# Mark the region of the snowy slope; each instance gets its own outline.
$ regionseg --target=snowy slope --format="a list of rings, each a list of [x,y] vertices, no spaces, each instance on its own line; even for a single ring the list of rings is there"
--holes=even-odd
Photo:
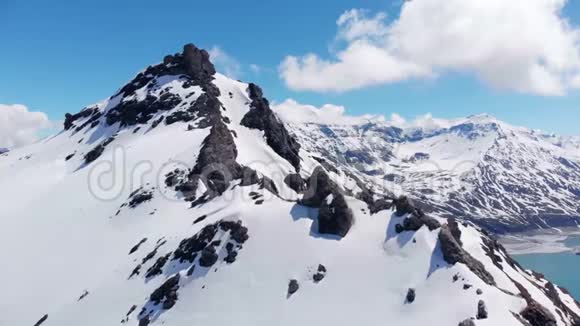
[[[436,126],[399,128],[386,122],[350,123],[343,124],[295,123],[288,121],[292,130],[299,138],[305,149],[356,173],[378,187],[394,194],[405,193],[435,208],[444,215],[468,219],[499,233],[527,230],[531,229],[580,225],[580,148],[577,138],[548,135],[537,131],[511,126],[485,114],[466,118],[440,122]]]
[[[472,224],[443,219],[444,211],[424,215],[418,204],[368,189],[357,171],[321,160],[301,136],[297,140],[273,114],[257,86],[235,81],[215,72],[206,52],[189,45],[182,53],[166,57],[162,63],[147,68],[107,100],[65,118],[65,128],[55,136],[0,156],[0,232],[0,258],[6,263],[0,275],[0,325],[205,325],[352,325],[356,323],[364,325],[456,325],[473,317],[476,325],[577,325],[580,308],[571,296],[538,275],[522,269],[510,259],[504,249]],[[410,166],[402,175],[415,173]],[[380,145],[369,139],[368,146]]]

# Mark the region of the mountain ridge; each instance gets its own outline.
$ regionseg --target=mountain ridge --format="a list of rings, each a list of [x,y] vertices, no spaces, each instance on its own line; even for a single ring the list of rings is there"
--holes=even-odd
[[[7,268],[0,284],[6,299],[0,300],[1,322],[13,325],[106,325],[115,324],[150,325],[223,324],[281,325],[314,324],[332,325],[385,324],[385,314],[394,325],[444,324],[577,325],[580,306],[565,290],[515,263],[501,245],[474,223],[448,218],[419,199],[397,195],[366,182],[366,176],[346,165],[336,164],[328,156],[312,150],[303,133],[282,122],[274,113],[256,85],[236,81],[213,71],[205,51],[188,44],[182,53],[167,57],[161,65],[148,68],[107,100],[65,117],[64,131],[38,143],[9,152],[0,158],[0,196],[11,199],[0,207],[0,230],[11,230],[0,237],[3,252],[0,257],[18,268]],[[349,155],[351,165],[365,161],[365,156],[355,152]],[[448,304],[440,305],[443,295]],[[414,155],[416,162],[425,159]]]

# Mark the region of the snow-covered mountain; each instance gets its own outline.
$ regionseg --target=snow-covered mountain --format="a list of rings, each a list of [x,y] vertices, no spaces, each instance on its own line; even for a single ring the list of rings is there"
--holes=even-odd
[[[346,144],[347,135],[357,128],[295,126],[291,130],[273,113],[259,86],[236,81],[216,72],[206,52],[188,44],[181,53],[165,57],[163,61],[144,70],[107,100],[65,117],[64,129],[59,134],[0,156],[0,258],[5,263],[0,278],[0,325],[579,325],[580,305],[564,290],[538,274],[525,270],[509,257],[504,248],[472,222],[443,218],[449,212],[436,205],[433,197],[423,202],[401,197],[368,185],[363,174],[357,171],[374,163],[366,162],[361,137]],[[416,178],[421,172],[414,161],[426,159],[412,148],[422,141],[434,143],[429,155],[445,155],[435,141],[444,134],[405,136],[410,138],[401,148],[409,153],[404,162],[394,148],[401,142],[388,142],[389,131],[380,132],[375,125],[374,133],[387,139],[365,137],[372,158],[392,156],[401,162],[396,172],[402,178]],[[342,144],[350,149],[343,162],[320,148]],[[491,136],[473,136],[473,141],[494,143]],[[393,131],[392,139],[404,138],[403,131]],[[448,135],[469,133],[468,131],[447,131]]]
[[[307,123],[287,121],[305,149],[343,168],[366,175],[365,180],[390,193],[406,193],[422,202],[427,210],[435,210],[445,216],[467,219],[498,233],[528,230],[529,229],[580,225],[580,142],[577,138],[548,135],[541,132],[512,126],[487,115],[480,115],[451,121],[439,120],[421,127],[412,126],[400,128],[389,122],[372,121],[364,122],[358,121],[333,124],[312,122]]]

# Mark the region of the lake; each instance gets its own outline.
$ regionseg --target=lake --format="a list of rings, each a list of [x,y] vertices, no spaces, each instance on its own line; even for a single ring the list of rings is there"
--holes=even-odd
[[[545,275],[547,279],[569,290],[576,300],[580,301],[580,255],[575,255],[574,252],[568,251],[557,253],[535,253],[516,255],[512,255],[523,267],[531,269],[541,273]],[[562,241],[568,248],[580,247],[580,235],[573,235]]]

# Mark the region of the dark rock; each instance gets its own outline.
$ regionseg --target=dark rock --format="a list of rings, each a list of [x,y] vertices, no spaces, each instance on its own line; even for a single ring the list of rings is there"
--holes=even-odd
[[[336,168],[330,163],[326,160],[322,158],[314,156],[311,157],[318,162],[329,172],[333,172],[337,174],[339,174],[339,172],[337,168]]]
[[[137,251],[141,245],[147,241],[147,238],[144,238],[141,240],[135,245],[130,249],[129,254],[130,255]]]
[[[332,181],[324,170],[320,167],[316,167],[309,178],[307,182],[308,188],[306,192],[304,193],[303,198],[300,202],[303,205],[313,207],[320,207],[328,196],[328,195],[333,194],[337,194],[341,192],[338,186]]]
[[[414,207],[412,202],[408,197],[404,196],[400,196],[400,197],[393,201],[396,208],[396,210],[395,214],[398,216],[402,216],[406,214],[409,214],[415,211],[415,207]]]
[[[216,224],[210,224],[201,229],[198,233],[191,237],[181,241],[178,247],[173,254],[173,260],[178,260],[181,262],[189,261],[188,262],[192,263],[196,257],[198,252],[204,249],[213,239],[217,232],[218,228]]]
[[[317,269],[317,272],[313,275],[313,279],[315,283],[317,283],[324,279],[326,272],[327,271],[325,266],[321,264],[320,263]]]
[[[409,303],[415,302],[414,301],[416,297],[416,293],[415,289],[411,288],[409,288],[406,297],[406,302]]]
[[[241,124],[249,128],[263,131],[268,145],[279,155],[292,164],[296,171],[300,171],[300,159],[299,155],[300,145],[297,141],[294,136],[292,136],[270,108],[268,100],[263,97],[262,91],[257,85],[250,83],[248,89],[249,96],[252,101],[250,105],[251,108],[242,119]]]
[[[160,256],[157,260],[147,271],[145,275],[146,279],[154,276],[159,275],[162,273],[162,269],[166,263],[169,259],[171,253],[168,253],[168,254],[164,256]]]
[[[278,191],[276,186],[274,182],[269,178],[265,176],[262,176],[261,180],[259,181],[260,189],[265,189],[272,193],[273,194],[278,195]]]
[[[178,273],[168,279],[158,288],[150,295],[150,300],[156,304],[158,304],[163,301],[163,305],[164,309],[168,309],[172,307],[175,303],[177,299],[177,291],[179,287],[180,274]]]
[[[104,151],[107,145],[111,143],[114,139],[114,137],[111,137],[106,140],[100,144],[96,146],[86,154],[85,153],[84,159],[86,164],[90,164],[91,163],[100,157]]]
[[[67,161],[71,159],[73,156],[74,158],[75,153],[71,153],[73,154],[70,154],[65,157],[65,161]]]
[[[136,190],[130,195],[130,199],[128,204],[130,208],[135,208],[141,204],[141,203],[149,201],[153,198],[153,192],[148,190],[145,190],[141,188],[140,188]]]
[[[452,218],[448,218],[447,220],[447,224],[451,233],[460,246],[462,246],[461,235],[461,231],[457,222],[456,219]]]
[[[476,292],[477,295],[482,295],[483,293],[482,289],[477,289]]]
[[[463,289],[466,290],[470,289],[472,286],[471,284],[467,284],[467,283],[463,285]]]
[[[313,281],[317,283],[321,281],[326,276],[322,273],[317,273],[313,275]]]
[[[451,265],[458,263],[463,263],[476,275],[486,283],[490,285],[495,285],[495,281],[490,273],[487,271],[482,263],[474,258],[467,252],[466,252],[456,240],[448,226],[449,225],[444,225],[441,229],[438,236],[444,260]]]
[[[473,320],[473,319],[469,318],[471,319],[466,319],[459,323],[458,326],[475,326],[475,324]]]
[[[536,302],[532,302],[531,305],[529,302],[527,307],[521,312],[521,316],[529,322],[533,326],[556,326],[557,324],[556,318],[554,316],[550,311]]]
[[[199,217],[194,220],[193,224],[196,224],[206,219],[207,217],[207,215],[203,215]]]
[[[215,247],[211,246],[207,246],[202,250],[200,259],[199,260],[199,265],[203,267],[209,267],[213,265],[217,262],[218,258]]]
[[[477,308],[477,313],[476,317],[478,320],[481,319],[487,319],[488,317],[488,312],[484,301],[483,300],[479,300]]]
[[[319,210],[318,221],[318,232],[321,234],[331,234],[343,237],[348,233],[354,221],[352,210],[348,206],[346,201],[343,195],[339,193],[332,194],[333,198],[329,204],[325,199],[322,204]]]
[[[89,291],[88,290],[84,290],[80,297],[79,297],[77,301],[80,301],[84,299],[85,297],[89,295]]]
[[[294,174],[290,174],[285,177],[284,182],[286,185],[297,193],[301,193],[305,191],[307,187],[306,182],[301,176],[300,174],[296,173]]]
[[[206,186],[213,196],[221,195],[227,188],[232,180],[241,178],[242,174],[242,167],[235,161],[238,153],[232,136],[225,124],[219,122],[213,126],[208,136],[205,138],[196,163],[189,177],[190,180],[201,180]]]
[[[150,324],[150,320],[149,316],[146,316],[144,317],[139,320],[139,322],[138,326],[148,326]]]
[[[48,314],[45,314],[42,318],[35,323],[34,326],[39,326],[43,323],[48,319]]]
[[[297,280],[293,279],[289,281],[288,288],[288,296],[289,296],[297,292],[299,288],[299,284]]]
[[[398,223],[395,226],[395,232],[397,233],[401,233],[405,231],[404,226]]]

